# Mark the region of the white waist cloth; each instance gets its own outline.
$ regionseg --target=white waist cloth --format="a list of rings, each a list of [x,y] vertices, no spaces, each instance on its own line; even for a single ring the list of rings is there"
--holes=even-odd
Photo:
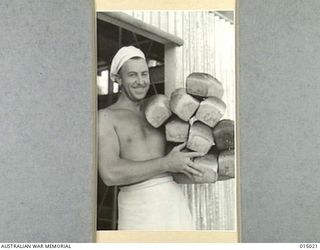
[[[121,187],[118,198],[118,206],[119,212],[118,229],[121,230],[193,230],[194,228],[192,217],[186,200],[180,188],[170,175],[163,177],[151,179],[134,185]]]

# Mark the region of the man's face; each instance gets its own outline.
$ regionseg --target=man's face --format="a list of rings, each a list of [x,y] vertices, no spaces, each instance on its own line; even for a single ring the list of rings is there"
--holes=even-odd
[[[134,101],[138,101],[143,99],[146,95],[149,89],[150,83],[148,67],[145,60],[142,58],[132,58],[125,62],[121,68],[118,81],[121,86],[122,86],[122,90],[130,100]]]

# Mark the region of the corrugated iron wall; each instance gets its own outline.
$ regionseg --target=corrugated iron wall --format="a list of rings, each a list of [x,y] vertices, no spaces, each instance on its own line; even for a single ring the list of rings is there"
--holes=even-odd
[[[176,87],[180,87],[184,86],[186,77],[192,72],[205,72],[211,74],[223,83],[225,92],[223,98],[228,107],[224,118],[235,119],[235,30],[233,24],[219,17],[212,12],[206,11],[139,11],[137,12],[124,12],[130,15],[145,22],[177,36],[181,37],[184,41],[184,45],[176,49],[178,59],[176,77]],[[221,181],[211,184],[181,185],[186,195],[198,229],[205,230],[236,230],[236,199],[235,180]]]

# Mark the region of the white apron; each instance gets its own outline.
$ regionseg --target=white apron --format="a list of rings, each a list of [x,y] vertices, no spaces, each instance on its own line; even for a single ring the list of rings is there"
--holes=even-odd
[[[140,183],[129,186],[121,187],[118,198],[118,208],[119,212],[118,229],[123,230],[194,230],[194,226],[191,214],[186,200],[181,190],[176,182],[174,182],[172,176],[166,176],[164,177],[154,178]]]

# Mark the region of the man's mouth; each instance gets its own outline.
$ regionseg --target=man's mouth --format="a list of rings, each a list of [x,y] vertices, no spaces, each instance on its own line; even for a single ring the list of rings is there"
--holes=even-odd
[[[133,91],[138,92],[145,92],[145,89],[147,88],[143,87],[138,87],[133,89],[135,90]]]

